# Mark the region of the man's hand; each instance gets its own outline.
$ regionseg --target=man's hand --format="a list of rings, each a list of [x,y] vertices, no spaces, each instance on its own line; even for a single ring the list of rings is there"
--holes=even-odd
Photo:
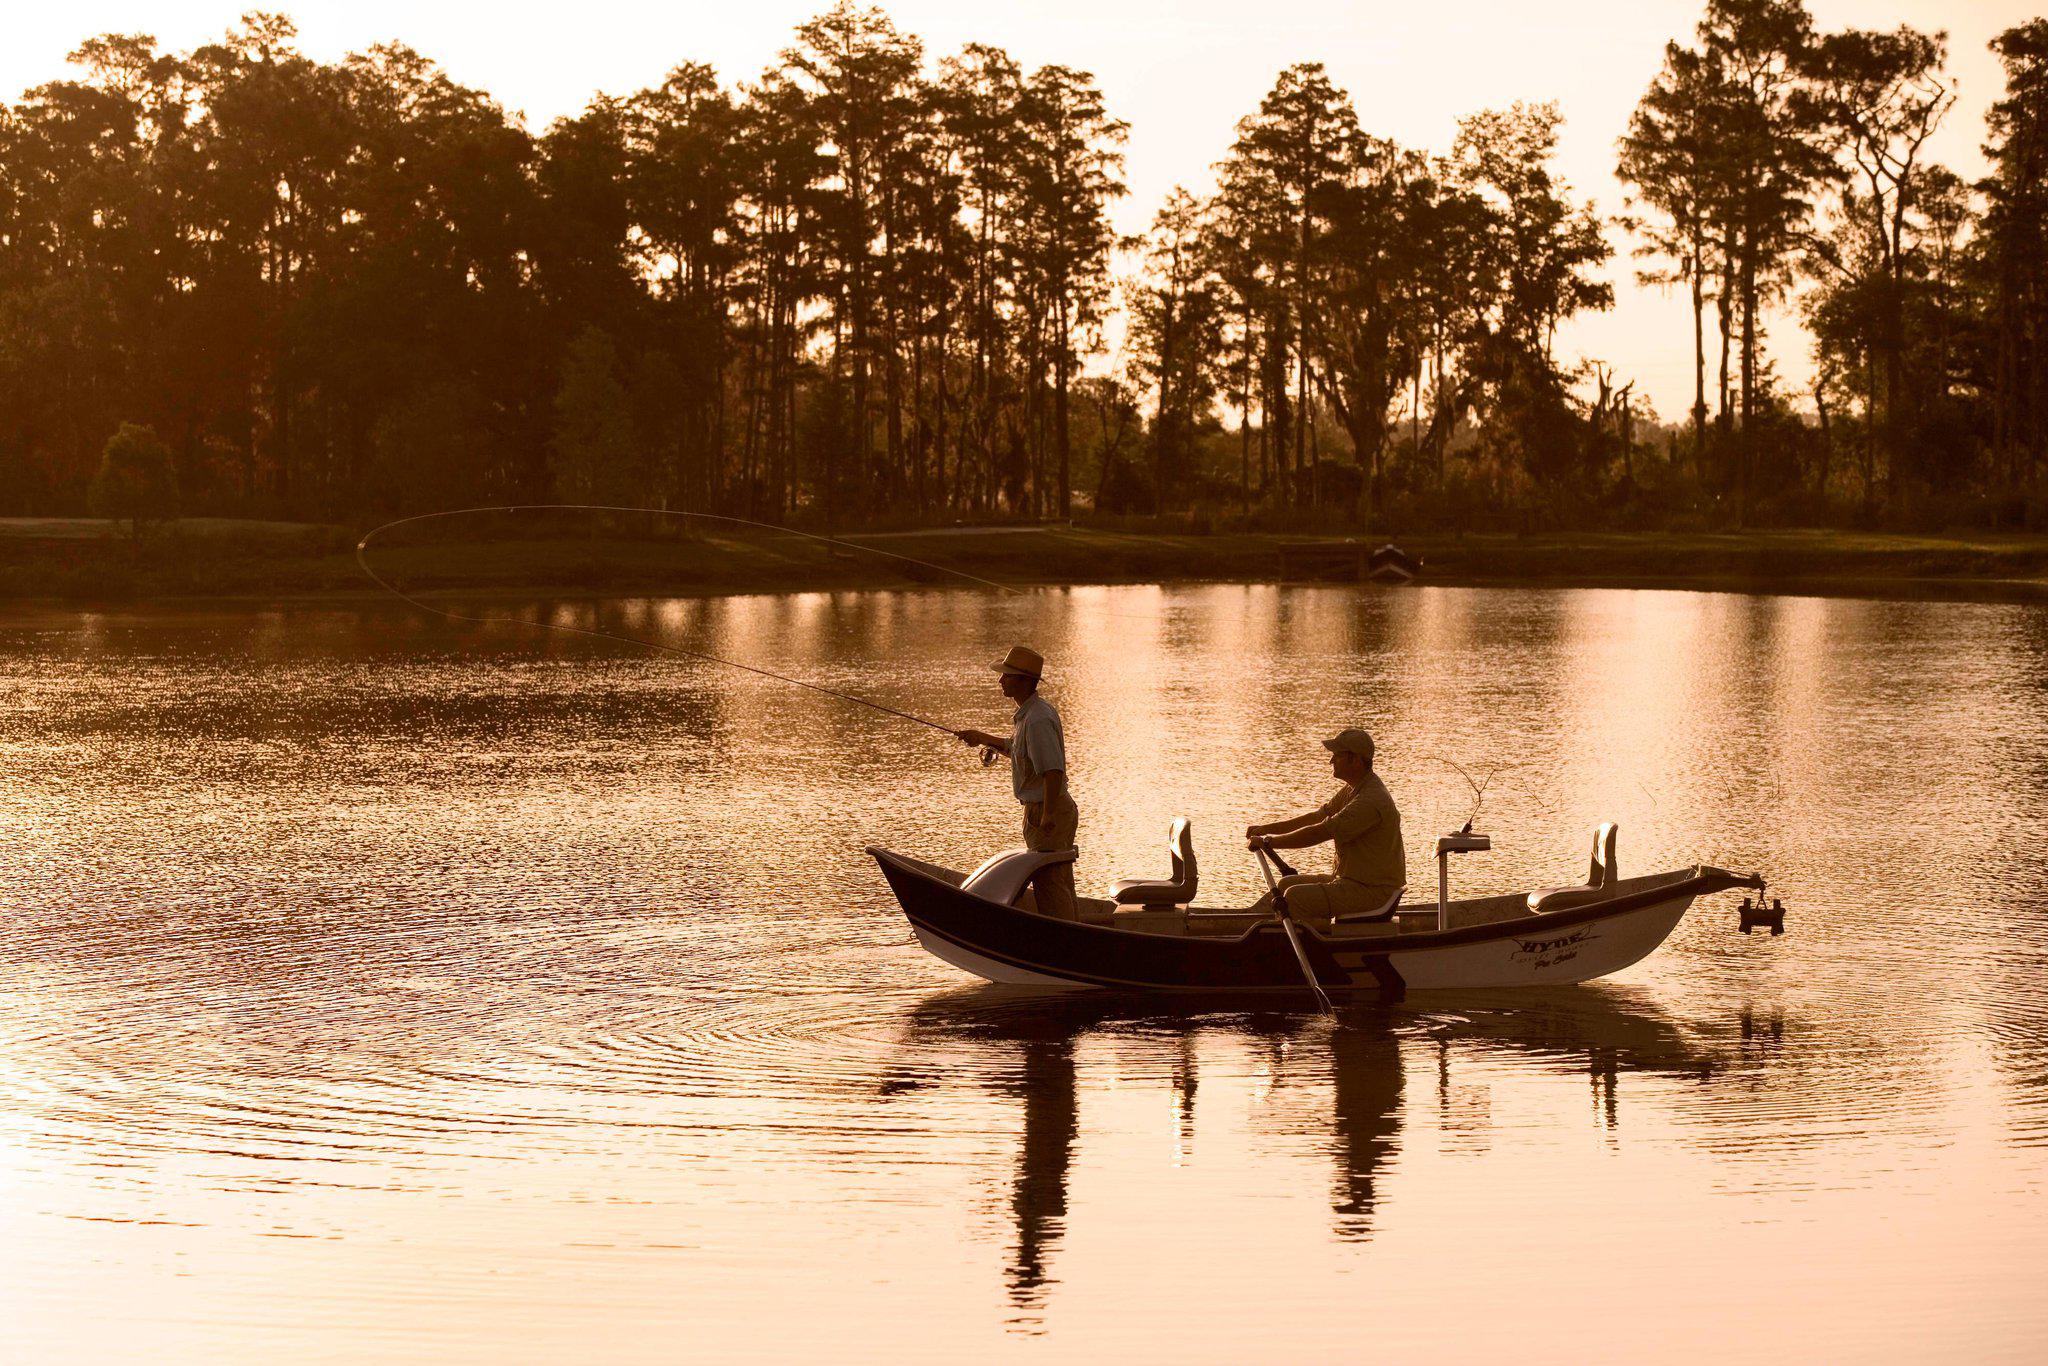
[[[1248,849],[1255,849],[1259,847],[1259,842],[1268,835],[1268,827],[1256,824],[1247,827],[1245,834]]]
[[[963,743],[970,747],[994,747],[997,743],[997,738],[979,730],[967,729],[956,733]]]

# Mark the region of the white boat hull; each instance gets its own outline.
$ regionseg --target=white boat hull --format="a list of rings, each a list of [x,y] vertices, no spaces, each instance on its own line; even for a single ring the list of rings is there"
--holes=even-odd
[[[1080,987],[1086,985],[1067,978],[1040,973],[992,959],[965,946],[951,942],[921,927],[912,926],[918,942],[927,952],[955,967],[993,983],[1058,987]]]
[[[1658,948],[1678,924],[1694,899],[1689,896],[1606,919],[1554,930],[1533,926],[1519,936],[1470,944],[1392,952],[1388,957],[1410,990],[1465,989],[1582,982],[1605,976],[1638,962]]]

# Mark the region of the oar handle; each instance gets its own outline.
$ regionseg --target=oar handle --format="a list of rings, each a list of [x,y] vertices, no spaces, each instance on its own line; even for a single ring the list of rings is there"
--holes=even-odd
[[[1263,837],[1260,842],[1260,851],[1270,858],[1282,876],[1293,876],[1297,875],[1297,870],[1286,862],[1272,845],[1269,837]]]
[[[1272,865],[1277,864],[1284,870],[1285,865],[1262,840],[1254,851],[1260,867],[1265,876],[1276,912],[1280,918],[1285,919],[1287,915],[1286,897],[1278,886]],[[1291,871],[1282,874],[1291,876]]]

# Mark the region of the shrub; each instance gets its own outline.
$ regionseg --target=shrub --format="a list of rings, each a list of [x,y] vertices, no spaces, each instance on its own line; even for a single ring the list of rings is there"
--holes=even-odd
[[[176,474],[169,450],[150,427],[124,422],[105,444],[101,465],[88,491],[88,504],[95,515],[113,520],[128,519],[133,537],[140,538],[145,523],[174,519],[178,514],[178,488]]]
[[[1121,458],[1111,465],[1102,478],[1097,507],[1101,513],[1122,515],[1154,513],[1157,509],[1157,498],[1150,480],[1134,462]]]

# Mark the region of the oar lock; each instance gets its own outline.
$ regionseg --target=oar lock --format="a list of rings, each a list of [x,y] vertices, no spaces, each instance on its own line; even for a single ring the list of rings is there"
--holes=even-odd
[[[1768,927],[1773,937],[1784,934],[1784,921],[1785,911],[1781,899],[1773,897],[1766,906],[1761,892],[1754,900],[1746,896],[1738,907],[1739,927],[1742,933],[1748,934],[1755,928]]]

